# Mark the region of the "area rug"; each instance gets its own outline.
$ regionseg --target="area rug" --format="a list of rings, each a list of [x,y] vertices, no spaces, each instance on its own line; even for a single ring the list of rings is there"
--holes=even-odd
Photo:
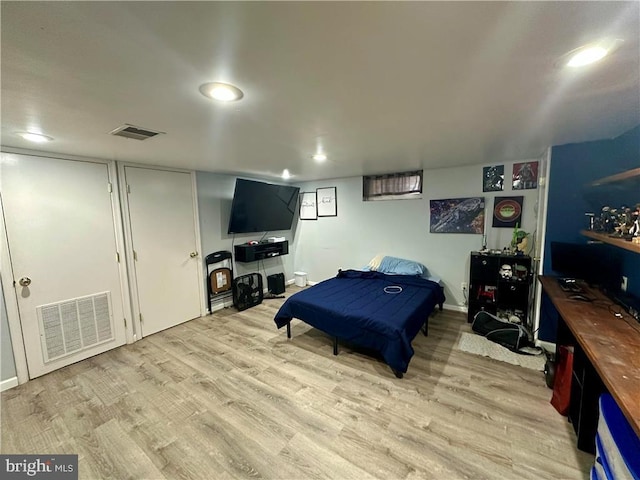
[[[543,354],[537,355],[523,355],[512,352],[506,348],[479,335],[470,333],[462,332],[455,348],[462,351],[491,358],[500,361],[543,372],[546,359]]]

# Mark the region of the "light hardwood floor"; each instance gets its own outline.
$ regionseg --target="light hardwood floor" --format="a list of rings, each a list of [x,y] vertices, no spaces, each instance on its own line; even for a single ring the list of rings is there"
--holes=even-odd
[[[78,453],[81,479],[220,479],[249,477],[279,479],[329,478],[334,479],[468,479],[586,479],[593,457],[576,450],[573,429],[549,404],[551,392],[545,385],[542,373],[458,351],[454,347],[460,332],[470,331],[463,314],[444,311],[431,318],[428,338],[419,333],[413,343],[416,352],[403,379],[397,379],[383,362],[341,345],[339,356],[332,356],[332,339],[294,319],[291,341],[283,330],[276,330],[273,317],[282,300],[266,300],[263,304],[240,313],[231,308],[181,325],[41,377],[1,394],[1,453]],[[287,296],[297,289],[288,287]]]

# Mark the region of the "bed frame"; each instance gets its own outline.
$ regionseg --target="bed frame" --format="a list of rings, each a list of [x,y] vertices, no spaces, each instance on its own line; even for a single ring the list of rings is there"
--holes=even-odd
[[[438,309],[442,310],[445,301],[442,286],[435,282],[415,276],[387,275],[379,272],[347,271],[338,271],[337,277],[326,280],[293,295],[285,301],[276,314],[274,320],[278,328],[287,327],[287,338],[292,338],[290,322],[295,317],[333,338],[333,354],[338,355],[338,340],[380,353],[397,378],[402,378],[414,353],[411,343],[421,329],[427,337],[429,316]]]
[[[336,356],[338,355],[338,337],[333,335],[333,355]],[[427,317],[421,329],[424,335],[424,336],[428,336],[428,327],[429,317]],[[398,378],[402,380],[404,373],[390,367],[394,374]],[[291,339],[292,337],[290,321],[286,324],[287,334],[287,338]],[[443,304],[441,303],[437,306],[439,307],[437,311],[443,311]],[[435,314],[436,310],[432,313]]]

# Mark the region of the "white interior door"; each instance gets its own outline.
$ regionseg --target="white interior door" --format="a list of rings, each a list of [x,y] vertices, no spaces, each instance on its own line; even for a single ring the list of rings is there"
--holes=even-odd
[[[136,286],[142,337],[200,316],[202,283],[200,279],[200,260],[197,248],[193,185],[190,173],[126,166],[124,169],[128,195],[128,207],[134,262]]]
[[[6,229],[29,375],[33,378],[125,343],[125,333],[121,284],[117,255],[116,231],[108,164],[74,161],[3,153],[1,162],[2,196]]]

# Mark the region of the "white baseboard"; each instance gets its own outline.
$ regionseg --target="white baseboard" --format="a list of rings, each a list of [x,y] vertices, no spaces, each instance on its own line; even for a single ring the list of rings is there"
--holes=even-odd
[[[463,306],[447,304],[446,302],[443,306],[443,309],[465,313],[469,312],[468,311],[467,307]]]
[[[312,286],[317,284],[321,282],[319,282],[311,281],[307,280],[306,286]],[[295,280],[291,280],[286,283],[289,285],[295,285]]]
[[[0,392],[13,388],[18,385],[18,379],[17,377],[13,377],[6,380],[0,381]]]

